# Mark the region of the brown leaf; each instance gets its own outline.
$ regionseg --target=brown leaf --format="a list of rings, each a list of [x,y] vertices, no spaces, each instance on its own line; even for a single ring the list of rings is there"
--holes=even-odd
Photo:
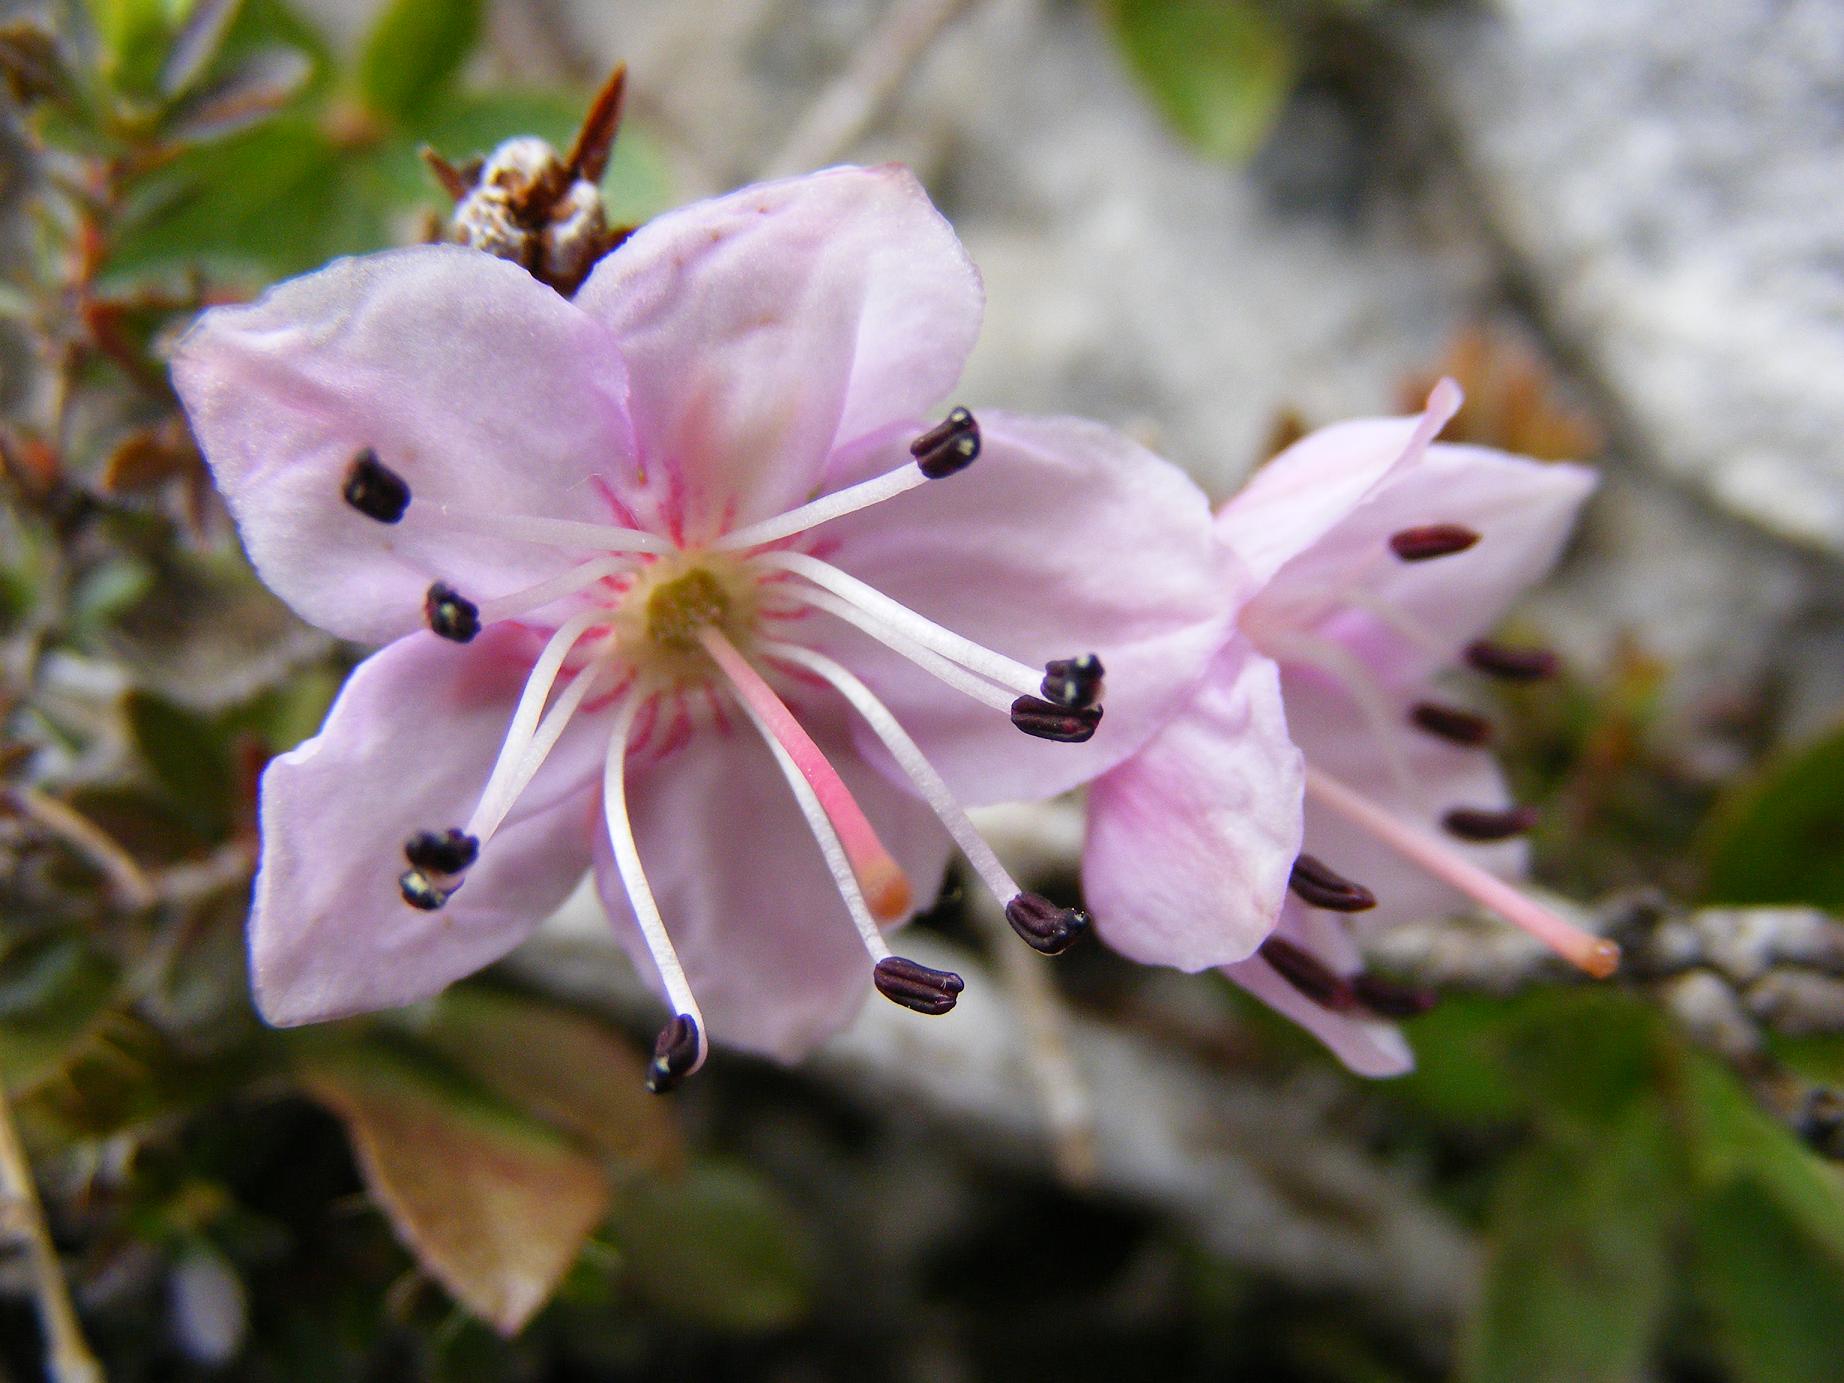
[[[607,1208],[608,1188],[598,1167],[553,1132],[380,1045],[318,1051],[304,1062],[308,1089],[345,1122],[365,1184],[401,1239],[423,1267],[472,1312],[506,1336],[514,1335],[549,1298]]]
[[[1404,409],[1419,411],[1435,381],[1449,375],[1460,384],[1467,398],[1464,408],[1443,433],[1443,440],[1491,446],[1547,460],[1580,460],[1598,455],[1605,445],[1604,431],[1593,416],[1570,399],[1551,364],[1532,346],[1506,331],[1476,325],[1460,331],[1435,371],[1406,380],[1401,396]]]
[[[606,1027],[591,1017],[526,996],[465,987],[449,991],[436,1005],[434,1017],[417,1036],[506,1099],[585,1141],[599,1152],[624,1164],[658,1169],[677,1164],[680,1148],[668,1104],[644,1090],[645,1059]]]
[[[141,428],[127,435],[106,459],[100,485],[109,494],[123,494],[149,491],[175,477],[190,474],[201,465],[198,451],[183,427],[174,420],[155,427]]]

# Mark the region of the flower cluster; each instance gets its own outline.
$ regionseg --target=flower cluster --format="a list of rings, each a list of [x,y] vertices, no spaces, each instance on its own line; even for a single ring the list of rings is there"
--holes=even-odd
[[[591,870],[616,931],[668,1007],[648,1083],[666,1090],[697,1068],[713,1039],[791,1060],[848,1021],[871,989],[924,1014],[951,1010],[962,980],[892,952],[887,933],[931,898],[955,845],[1029,945],[1054,955],[1088,929],[1088,914],[1021,889],[967,820],[965,804],[1047,797],[1094,782],[1085,887],[1102,937],[1135,959],[1227,973],[1322,1035],[1358,1070],[1401,1069],[1407,1050],[1381,1022],[1416,999],[1361,974],[1339,913],[1412,916],[1466,893],[1596,969],[1610,954],[1508,886],[1526,814],[1504,806],[1479,719],[1428,686],[1459,651],[1488,674],[1532,676],[1542,659],[1476,641],[1553,558],[1591,481],[1583,470],[1429,443],[1459,399],[1443,385],[1421,418],[1351,424],[1312,436],[1272,463],[1216,517],[1184,474],[1113,431],[1080,421],[944,407],[979,328],[981,284],[953,234],[905,170],[844,168],[744,190],[660,217],[622,240],[567,297],[522,260],[463,245],[430,245],[337,262],[244,306],[210,310],[178,347],[173,375],[257,570],[306,620],[380,649],[355,670],[318,735],[266,769],[251,940],[254,992],[266,1018],[286,1025],[412,1002],[506,953]]]

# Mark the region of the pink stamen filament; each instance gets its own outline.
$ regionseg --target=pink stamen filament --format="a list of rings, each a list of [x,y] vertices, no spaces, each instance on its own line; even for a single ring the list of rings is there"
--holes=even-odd
[[[825,679],[855,708],[907,775],[984,882],[1003,906],[1023,892],[975,827],[947,785],[897,719],[860,679],[829,657],[796,645],[769,642],[761,648],[765,655],[806,667]]]
[[[1586,931],[1467,859],[1447,845],[1404,823],[1399,817],[1342,782],[1308,765],[1306,769],[1307,795],[1389,846],[1404,858],[1535,937],[1569,962],[1597,979],[1611,975],[1618,965],[1621,951],[1615,943]]]
[[[887,958],[892,954],[867,903],[842,842],[818,796],[791,756],[752,704],[744,701],[743,709],[764,739],[790,787],[859,934],[874,963]]]
[[[742,703],[786,753],[814,793],[838,837],[874,916],[885,922],[901,918],[909,909],[911,893],[906,875],[887,850],[838,773],[776,693],[721,632],[708,624],[697,632],[700,642],[729,680]]]
[[[634,718],[643,697],[630,694],[617,711],[604,768],[604,812],[616,865],[637,921],[675,1013],[688,1015],[697,1023],[699,1050],[693,1072],[703,1064],[708,1048],[705,1024],[642,868],[632,829],[625,789],[625,761]]]
[[[725,534],[709,545],[714,550],[737,550],[780,540],[843,516],[883,502],[929,482],[929,478],[913,462],[867,481],[819,498],[774,517]]]
[[[918,614],[882,592],[830,564],[798,551],[773,550],[752,555],[751,562],[788,571],[828,590],[918,644],[1011,690],[1014,695],[1037,696],[1040,689],[1044,671],[979,645]]]

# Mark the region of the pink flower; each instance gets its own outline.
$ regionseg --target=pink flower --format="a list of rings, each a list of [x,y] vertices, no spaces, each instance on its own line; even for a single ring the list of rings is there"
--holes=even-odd
[[[305,617],[339,636],[386,645],[354,672],[319,733],[266,771],[251,944],[257,1003],[273,1023],[303,1023],[424,998],[517,945],[590,868],[625,945],[671,1006],[651,1083],[671,1085],[703,1061],[708,1035],[789,1059],[846,1022],[872,986],[923,1012],[951,1008],[960,980],[891,955],[882,931],[933,895],[952,836],[1039,950],[1066,946],[1087,918],[1017,889],[957,804],[1055,794],[1116,764],[1176,710],[1222,635],[1221,562],[1199,494],[1179,472],[1106,429],[1073,420],[931,411],[956,381],[982,312],[977,272],[908,172],[838,169],[702,202],[647,224],[566,300],[514,265],[459,246],[427,246],[334,263],[247,306],[209,311],[181,345],[173,371],[197,433],[261,576]],[[1102,662],[1113,692],[1099,723]]]
[[[1189,707],[1091,791],[1084,883],[1103,938],[1133,959],[1195,970],[1215,966],[1320,1037],[1357,1071],[1380,1076],[1409,1068],[1410,1052],[1386,1019],[1419,1009],[1426,999],[1363,975],[1344,917],[1360,913],[1375,924],[1440,915],[1467,898],[1524,927],[1591,974],[1611,971],[1618,952],[1503,881],[1521,874],[1530,813],[1511,805],[1486,747],[1492,727],[1437,684],[1457,668],[1511,678],[1543,675],[1548,657],[1480,642],[1518,594],[1550,568],[1595,477],[1586,469],[1431,441],[1461,404],[1458,387],[1443,381],[1419,417],[1351,421],[1310,435],[1268,464],[1217,514],[1216,533],[1241,570],[1218,597],[1235,620]]]

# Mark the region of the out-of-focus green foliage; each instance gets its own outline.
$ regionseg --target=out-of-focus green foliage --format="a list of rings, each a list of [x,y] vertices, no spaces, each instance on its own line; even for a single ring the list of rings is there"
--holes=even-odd
[[[1834,910],[1844,909],[1844,728],[1786,753],[1751,780],[1739,784],[1720,805],[1705,844],[1708,872],[1705,892],[1711,901],[1727,903],[1801,903]]]
[[[1177,130],[1209,156],[1237,163],[1249,157],[1265,138],[1294,83],[1298,66],[1297,42],[1291,31],[1263,5],[1249,0],[1108,0],[1107,9],[1117,38],[1132,69],[1156,104]]]

